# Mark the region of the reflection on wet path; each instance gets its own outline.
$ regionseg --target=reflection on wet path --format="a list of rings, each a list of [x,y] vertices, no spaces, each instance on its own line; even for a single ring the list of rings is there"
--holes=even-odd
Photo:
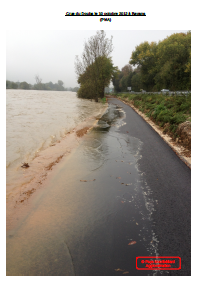
[[[153,202],[147,199],[150,189],[138,169],[138,161],[141,157],[141,149],[142,143],[139,139],[119,133],[119,127],[124,124],[124,113],[118,106],[110,105],[107,112],[92,131],[84,137],[84,139],[73,155],[68,158],[66,163],[62,164],[48,187],[34,199],[33,209],[18,227],[7,232],[7,275],[145,275],[153,275],[153,271],[137,271],[135,265],[137,256],[157,255],[157,240],[152,230],[150,217],[153,210]],[[137,243],[130,244],[133,240]]]

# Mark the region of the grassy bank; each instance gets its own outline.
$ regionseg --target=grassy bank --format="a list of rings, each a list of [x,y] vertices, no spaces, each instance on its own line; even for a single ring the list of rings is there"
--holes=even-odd
[[[133,94],[127,93],[129,94],[114,94],[114,96],[124,100],[130,102],[154,122],[158,125],[163,128],[163,133],[168,133],[175,140],[178,136],[177,131],[178,125],[186,121],[191,121],[191,95],[185,96],[186,95],[176,96],[169,96],[161,94]]]

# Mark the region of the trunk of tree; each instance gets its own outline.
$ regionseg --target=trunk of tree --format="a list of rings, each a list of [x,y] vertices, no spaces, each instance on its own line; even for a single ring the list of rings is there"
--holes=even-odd
[[[101,93],[101,97],[102,99],[105,95],[104,92],[104,87]]]

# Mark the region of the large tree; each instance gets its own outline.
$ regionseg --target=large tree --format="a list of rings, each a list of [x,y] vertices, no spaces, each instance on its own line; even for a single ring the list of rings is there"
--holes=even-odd
[[[91,37],[84,45],[84,50],[82,54],[81,59],[76,55],[75,67],[78,78],[78,83],[80,83],[80,88],[78,92],[78,96],[86,98],[93,98],[96,102],[100,98],[104,97],[104,90],[105,86],[108,86],[112,78],[115,69],[113,66],[112,61],[110,57],[110,53],[112,52],[113,48],[112,43],[112,39],[107,39],[104,31],[97,31],[96,35]]]
[[[112,79],[113,83],[115,92],[125,92],[127,91],[127,87],[131,87],[131,80],[134,73],[132,68],[130,64],[126,64],[121,70],[120,72],[117,67],[117,71],[114,72],[113,81]]]
[[[78,91],[78,97],[90,99],[94,99],[98,102],[98,98],[103,98],[104,96],[104,91],[105,87],[109,85],[110,81],[115,70],[115,69],[110,58],[102,57],[98,57],[94,63],[87,67],[86,71],[78,77],[78,83],[80,84],[80,88]]]
[[[158,73],[156,75],[155,80],[159,87],[164,88],[168,88],[172,90],[183,90],[191,87],[190,83],[191,81],[191,34],[189,31],[187,34],[183,33],[178,33],[174,34],[162,41],[158,44],[156,56],[157,56],[157,69]]]
[[[157,43],[153,42],[149,44],[146,40],[145,42],[136,47],[135,51],[133,51],[130,59],[129,63],[135,66],[136,65],[140,68],[140,72],[142,85],[142,88],[148,90],[146,91],[151,91],[153,87],[155,84],[154,77],[156,74],[156,68],[155,70],[156,64],[156,57]]]
[[[173,34],[162,41],[149,43],[145,41],[136,47],[131,56],[129,63],[136,66],[140,69],[140,73],[138,75],[132,77],[133,85],[137,79],[141,84],[142,88],[148,91],[157,91],[163,88],[167,88],[173,90],[183,90],[191,88],[191,33],[190,31],[186,33],[179,33]]]

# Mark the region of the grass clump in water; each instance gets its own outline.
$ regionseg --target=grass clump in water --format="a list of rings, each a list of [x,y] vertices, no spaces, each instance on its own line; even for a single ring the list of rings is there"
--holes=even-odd
[[[107,100],[106,97],[102,97],[104,98],[100,98],[99,101],[99,102],[104,104],[104,102],[105,104]]]

